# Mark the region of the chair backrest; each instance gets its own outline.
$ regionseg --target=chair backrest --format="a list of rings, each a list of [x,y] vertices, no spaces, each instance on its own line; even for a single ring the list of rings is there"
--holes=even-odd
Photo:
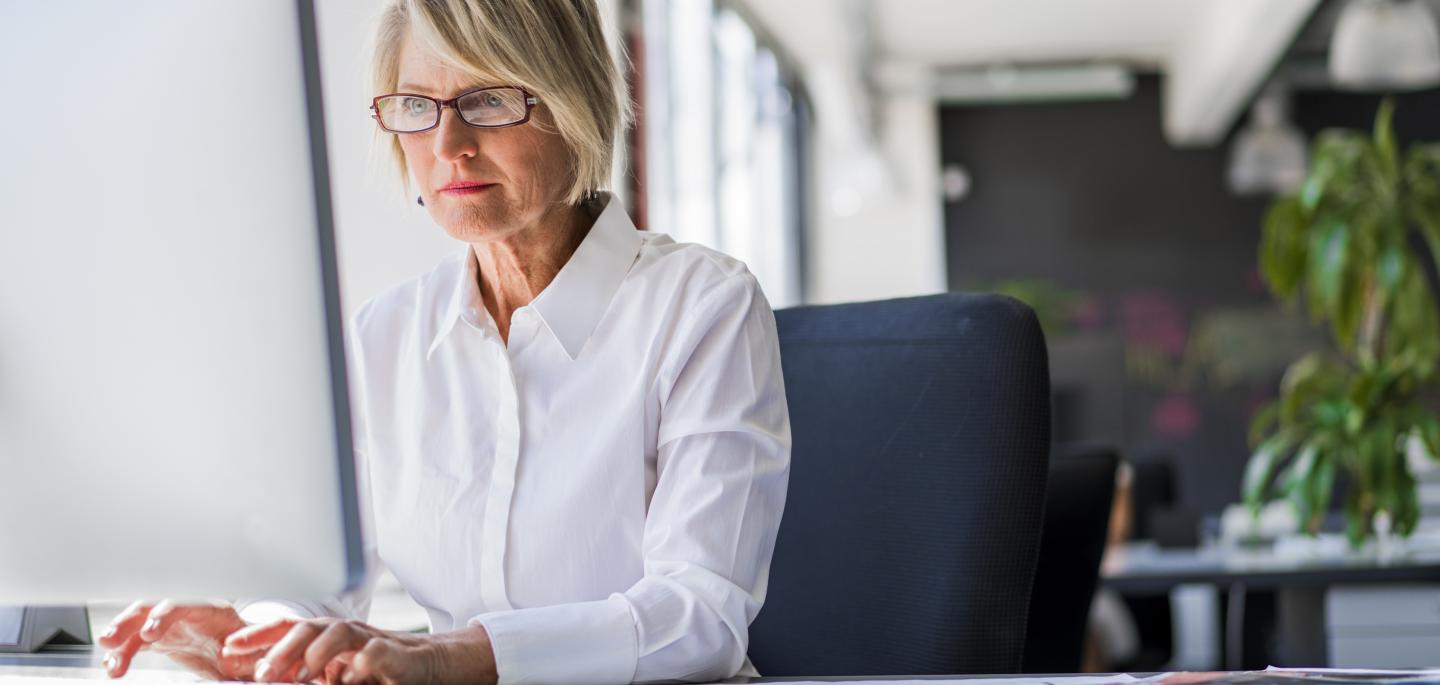
[[[1055,447],[1050,461],[1040,558],[1032,591],[1023,669],[1028,673],[1072,673],[1080,670],[1091,602],[1094,596],[1108,532],[1119,456],[1112,447],[1067,445]]]
[[[1037,558],[1050,436],[1048,367],[1044,339],[1033,311],[1016,300],[996,295],[949,294],[875,302],[792,308],[776,313],[794,442],[788,499],[777,542],[765,605],[750,629],[750,657],[764,676],[1013,673],[1020,669],[1028,601]]]

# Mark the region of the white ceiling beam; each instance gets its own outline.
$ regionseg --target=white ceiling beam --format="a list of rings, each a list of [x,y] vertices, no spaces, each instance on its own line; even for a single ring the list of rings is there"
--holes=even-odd
[[[1208,0],[1195,26],[1179,43],[1168,65],[1164,96],[1164,129],[1168,141],[1174,146],[1208,146],[1220,142],[1286,51],[1321,0]]]

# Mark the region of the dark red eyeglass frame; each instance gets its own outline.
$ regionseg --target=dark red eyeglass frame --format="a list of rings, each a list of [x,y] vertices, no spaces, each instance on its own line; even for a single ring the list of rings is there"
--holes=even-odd
[[[371,117],[385,131],[398,134],[417,133],[429,131],[438,127],[446,107],[454,109],[462,123],[475,128],[504,128],[524,124],[530,120],[532,110],[538,103],[538,98],[523,87],[515,86],[488,86],[470,90],[459,94],[452,98],[444,100],[421,94],[400,92],[375,96],[370,107]],[[524,96],[525,112],[522,118],[514,122],[495,125],[474,124],[466,120],[458,105],[458,100],[477,93],[495,90],[513,90],[521,92]],[[378,112],[378,104],[381,99],[398,96],[415,97],[429,100],[437,104],[437,114],[435,123],[427,128],[410,131],[400,131],[391,129],[385,125]]]

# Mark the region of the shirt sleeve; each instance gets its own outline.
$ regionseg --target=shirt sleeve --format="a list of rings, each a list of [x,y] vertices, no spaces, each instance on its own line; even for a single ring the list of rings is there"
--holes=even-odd
[[[656,381],[661,415],[657,442],[657,479],[643,534],[644,577],[625,591],[597,601],[487,613],[470,619],[470,625],[484,625],[492,643],[501,683],[618,683],[675,680],[717,680],[734,676],[746,661],[749,625],[763,604],[775,539],[787,495],[791,439],[774,316],[752,275],[745,271],[715,285],[692,306]]]
[[[374,528],[367,454],[369,441],[365,371],[357,321],[352,320],[347,327],[347,383],[350,389],[352,430],[358,505],[361,517],[361,529],[366,575],[361,585],[351,591],[328,597],[307,599],[243,598],[235,600],[233,604],[242,619],[250,623],[263,623],[282,618],[306,618],[333,617],[367,621],[375,584],[383,567],[373,535]]]

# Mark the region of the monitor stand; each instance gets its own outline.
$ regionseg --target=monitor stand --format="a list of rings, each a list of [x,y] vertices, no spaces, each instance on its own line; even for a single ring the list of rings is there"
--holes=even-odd
[[[87,607],[81,606],[12,606],[8,607],[0,606],[0,653],[34,653],[49,645],[89,645],[92,641]]]

